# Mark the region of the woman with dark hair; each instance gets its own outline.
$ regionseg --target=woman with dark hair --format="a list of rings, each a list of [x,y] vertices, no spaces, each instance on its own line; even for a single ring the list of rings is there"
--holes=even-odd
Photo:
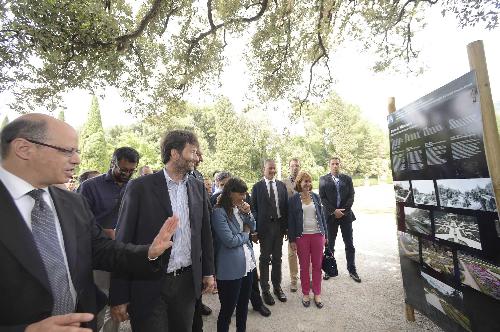
[[[255,221],[250,211],[250,205],[244,201],[248,188],[244,181],[238,178],[230,178],[225,185],[212,214],[212,225],[214,232],[214,240],[216,267],[216,274],[219,298],[221,306],[217,322],[217,332],[228,332],[232,314],[236,307],[236,331],[241,332],[246,330],[247,315],[253,275],[252,271],[256,266],[252,245],[249,235],[255,228]]]
[[[312,192],[312,179],[310,174],[300,170],[295,180],[295,190],[298,192],[290,198],[288,204],[288,236],[292,249],[297,251],[300,267],[300,278],[303,295],[302,303],[305,307],[309,307],[310,303],[309,293],[310,293],[310,266],[312,263],[312,287],[315,305],[319,308],[323,307],[321,300],[321,271],[322,265],[323,249],[326,243],[327,227],[321,204],[320,197],[316,194]]]

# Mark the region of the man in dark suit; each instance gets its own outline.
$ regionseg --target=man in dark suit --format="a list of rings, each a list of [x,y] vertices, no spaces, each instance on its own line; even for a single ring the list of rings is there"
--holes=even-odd
[[[132,330],[137,331],[150,331],[191,332],[196,299],[204,292],[212,291],[214,282],[214,263],[213,250],[207,193],[202,182],[187,174],[194,169],[197,158],[198,139],[191,131],[175,130],[166,134],[161,143],[161,157],[165,165],[164,169],[151,175],[132,180],[127,186],[120,211],[116,233],[116,239],[125,243],[141,244],[150,242],[161,225],[161,220],[174,214],[179,216],[179,226],[173,238],[173,246],[162,258],[165,264],[165,269],[151,278],[142,278],[133,274],[114,274],[111,279],[110,296],[113,317],[118,320],[127,319],[127,311],[130,315]]]
[[[273,297],[270,292],[269,277],[269,264],[272,254],[272,266],[271,279],[273,286],[273,292],[281,302],[286,302],[287,299],[281,287],[281,281],[282,277],[281,266],[283,238],[287,230],[287,204],[288,198],[286,186],[283,182],[274,179],[276,171],[275,161],[270,159],[265,161],[264,166],[264,178],[255,184],[252,189],[252,205],[251,203],[252,213],[256,221],[256,230],[257,236],[260,242],[260,256],[259,261],[260,281],[264,302],[269,305],[275,304]]]
[[[327,220],[327,224],[329,235],[329,246],[333,253],[334,251],[335,242],[339,227],[340,227],[345,247],[347,267],[350,277],[357,282],[361,282],[356,270],[355,261],[355,249],[353,245],[353,239],[352,222],[356,219],[352,209],[355,194],[352,179],[347,175],[339,173],[341,165],[339,157],[334,157],[329,160],[330,173],[320,177],[319,190],[320,196],[325,209]],[[335,261],[335,271],[334,275],[329,275],[325,274],[325,280],[338,275],[336,263]]]
[[[73,175],[74,169],[80,162],[78,148],[78,136],[75,130],[64,122],[43,114],[28,114],[20,117],[8,124],[1,132],[0,203],[0,258],[2,269],[0,276],[0,331],[52,331],[72,326],[74,331],[90,331],[77,326],[81,325],[95,329],[94,316],[98,309],[96,302],[96,289],[92,277],[92,269],[113,270],[119,269],[130,271],[150,273],[158,263],[150,263],[172,245],[170,239],[177,226],[177,218],[172,218],[163,224],[152,245],[138,246],[126,245],[110,240],[96,224],[95,219],[84,198],[77,194],[57,188],[54,184],[66,183]]]

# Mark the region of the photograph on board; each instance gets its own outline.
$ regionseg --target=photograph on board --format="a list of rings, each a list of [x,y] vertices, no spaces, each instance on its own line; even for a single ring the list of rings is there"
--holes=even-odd
[[[404,232],[398,231],[398,244],[400,255],[407,257],[415,262],[420,263],[419,252],[419,244],[418,237],[414,235]]]
[[[445,240],[453,242],[473,248],[481,250],[482,249],[479,230],[476,217],[463,215],[448,212],[434,211],[435,237]]]
[[[492,183],[490,178],[472,178],[470,179],[447,179],[437,180],[438,193],[441,206],[455,208],[489,211],[496,212],[496,202]]]
[[[405,225],[407,230],[409,230],[423,234],[427,235],[431,235],[432,232],[431,225],[430,211],[418,208],[404,207],[405,221]]]
[[[428,305],[431,307],[436,309],[458,324],[464,329],[471,332],[470,319],[464,314],[463,307],[463,294],[456,289],[438,280],[423,272],[421,272],[424,286],[425,297]]]
[[[393,181],[394,188],[396,201],[406,203],[406,202],[411,203],[412,201],[412,193],[410,189],[410,182],[408,181]]]
[[[434,180],[412,180],[412,186],[414,201],[415,204],[424,205],[432,205],[436,206],[437,204],[436,195],[434,185]]]
[[[422,239],[422,258],[423,264],[440,273],[446,276],[446,277],[453,278],[455,269],[454,268],[453,253],[451,248],[447,246],[438,244],[438,243],[424,239]]]
[[[500,300],[500,267],[489,263],[470,255],[468,255],[458,250],[458,263],[460,274],[460,279],[462,283],[473,288],[498,300]]]

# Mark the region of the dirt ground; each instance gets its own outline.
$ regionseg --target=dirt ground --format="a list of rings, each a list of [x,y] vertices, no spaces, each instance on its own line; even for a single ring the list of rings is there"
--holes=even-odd
[[[318,310],[313,304],[308,308],[302,307],[300,291],[292,294],[289,290],[289,274],[287,255],[287,242],[283,247],[283,278],[282,287],[288,298],[287,303],[276,302],[275,306],[269,306],[272,313],[270,317],[265,318],[250,308],[246,330],[250,332],[289,331],[355,331],[443,331],[438,327],[416,311],[416,322],[407,322],[404,315],[404,298],[397,245],[396,228],[394,213],[394,202],[392,185],[379,185],[367,187],[357,187],[353,210],[357,218],[353,225],[356,254],[356,262],[358,273],[363,282],[359,284],[350,279],[346,269],[345,257],[342,240],[339,233],[336,244],[336,257],[339,267],[339,276],[322,282],[322,299],[325,307]],[[207,295],[202,298],[204,303],[213,309],[213,314],[204,318],[204,331],[216,331],[216,323],[219,307],[217,295]],[[235,331],[234,315],[230,331]],[[256,258],[259,254],[258,244],[255,248]],[[127,332],[130,328],[126,325],[121,330]]]

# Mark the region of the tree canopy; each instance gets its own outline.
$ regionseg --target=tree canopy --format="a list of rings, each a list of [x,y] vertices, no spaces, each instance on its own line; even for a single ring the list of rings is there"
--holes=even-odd
[[[0,0],[0,91],[11,91],[15,97],[15,108],[21,110],[43,105],[52,110],[59,102],[58,97],[68,89],[81,88],[91,91],[110,86],[117,87],[134,113],[149,113],[159,110],[157,106],[178,102],[186,92],[196,89],[209,89],[220,82],[220,75],[228,61],[226,52],[238,38],[247,44],[242,58],[247,62],[253,89],[261,100],[294,100],[300,107],[312,96],[323,93],[333,80],[331,69],[333,64],[329,57],[348,39],[359,41],[364,48],[375,51],[374,70],[382,70],[400,61],[409,62],[419,54],[413,46],[414,32],[425,24],[425,13],[431,7],[441,5],[443,13],[455,15],[462,26],[481,24],[490,29],[497,28],[499,7],[496,0],[412,0],[398,1],[306,0],[209,0],[203,1],[181,0],[146,0],[139,6],[134,1],[120,0],[87,0],[83,1],[61,0]]]

